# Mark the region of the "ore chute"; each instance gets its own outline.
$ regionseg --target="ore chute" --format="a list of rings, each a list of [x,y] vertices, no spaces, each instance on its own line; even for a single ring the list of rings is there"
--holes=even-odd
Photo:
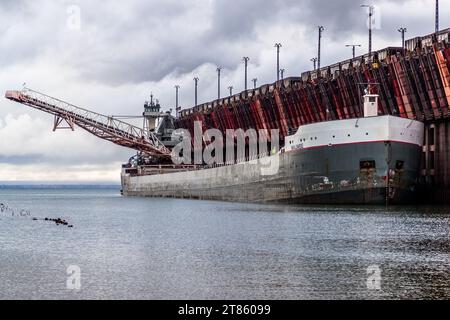
[[[160,159],[170,158],[171,152],[150,128],[141,128],[112,117],[81,108],[69,103],[25,87],[22,91],[7,91],[5,97],[8,99],[53,115],[55,116],[53,130],[60,129],[69,129],[73,130],[77,126],[100,138],[111,142],[115,144],[135,150],[148,157]]]

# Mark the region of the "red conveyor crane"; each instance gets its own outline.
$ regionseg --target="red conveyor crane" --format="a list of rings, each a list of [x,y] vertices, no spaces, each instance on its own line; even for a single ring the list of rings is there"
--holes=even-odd
[[[153,157],[170,157],[171,152],[157,137],[153,132],[101,114],[77,107],[71,104],[25,87],[22,91],[6,91],[5,98],[51,114],[55,117],[53,130],[62,129],[69,129],[74,130],[76,125],[96,136],[100,138],[121,146],[130,148],[146,154]],[[65,123],[69,126],[64,127]]]

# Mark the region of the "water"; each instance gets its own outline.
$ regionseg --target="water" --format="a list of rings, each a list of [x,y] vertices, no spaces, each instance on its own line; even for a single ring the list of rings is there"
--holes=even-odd
[[[450,298],[450,240],[449,236],[450,208],[361,208],[313,206],[303,207],[243,204],[162,199],[122,198],[118,190],[104,189],[85,190],[73,189],[60,190],[42,189],[0,189],[0,202],[17,209],[29,209],[35,217],[64,218],[74,225],[73,229],[6,213],[0,213],[0,299],[446,299]],[[81,291],[67,290],[67,266],[75,265],[81,267]],[[376,265],[381,271],[381,291],[367,286],[367,268]]]

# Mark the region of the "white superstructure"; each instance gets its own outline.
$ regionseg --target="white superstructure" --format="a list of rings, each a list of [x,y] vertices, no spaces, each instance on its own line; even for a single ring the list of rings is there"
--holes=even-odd
[[[286,137],[285,151],[289,152],[300,149],[305,149],[341,145],[362,143],[381,142],[395,142],[411,144],[422,146],[424,138],[424,124],[420,122],[408,119],[392,116],[377,116],[378,112],[378,95],[367,95],[363,97],[365,102],[364,107],[365,118],[324,122],[301,126],[295,135]]]
[[[295,135],[286,137],[286,151],[291,151],[299,149],[304,149],[340,145],[361,143],[380,142],[396,142],[412,144],[419,146],[423,146],[424,132],[424,124],[420,122],[412,120],[391,116],[383,116],[379,117],[324,122],[300,127]]]

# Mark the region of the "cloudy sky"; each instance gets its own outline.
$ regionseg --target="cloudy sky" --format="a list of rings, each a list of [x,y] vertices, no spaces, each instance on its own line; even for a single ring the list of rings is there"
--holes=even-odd
[[[223,67],[223,94],[231,84],[238,90],[244,90],[242,56],[250,56],[249,78],[258,78],[258,84],[273,82],[276,77],[276,42],[282,42],[281,67],[286,69],[286,76],[297,76],[312,67],[311,58],[316,56],[317,26],[324,25],[322,65],[330,64],[350,57],[351,53],[345,44],[363,44],[360,53],[367,51],[367,25],[366,11],[359,7],[365,0],[130,0],[126,1],[48,0],[0,0],[0,95],[9,89],[21,89],[24,82],[31,88],[108,115],[136,115],[142,113],[143,103],[153,91],[167,110],[175,106],[174,84],[181,85],[180,102],[184,107],[192,106],[194,98],[193,76],[200,77],[199,100],[205,102],[215,98],[217,94],[215,70],[218,64]],[[66,131],[51,132],[53,117],[0,98],[0,181],[7,182],[33,181],[38,182],[119,182],[120,167],[134,152],[97,139],[79,129],[75,133]],[[408,37],[428,34],[434,31],[434,0],[366,0],[377,7],[374,37],[374,49],[400,45],[399,27],[408,27]],[[450,27],[450,0],[441,0],[441,28]]]

